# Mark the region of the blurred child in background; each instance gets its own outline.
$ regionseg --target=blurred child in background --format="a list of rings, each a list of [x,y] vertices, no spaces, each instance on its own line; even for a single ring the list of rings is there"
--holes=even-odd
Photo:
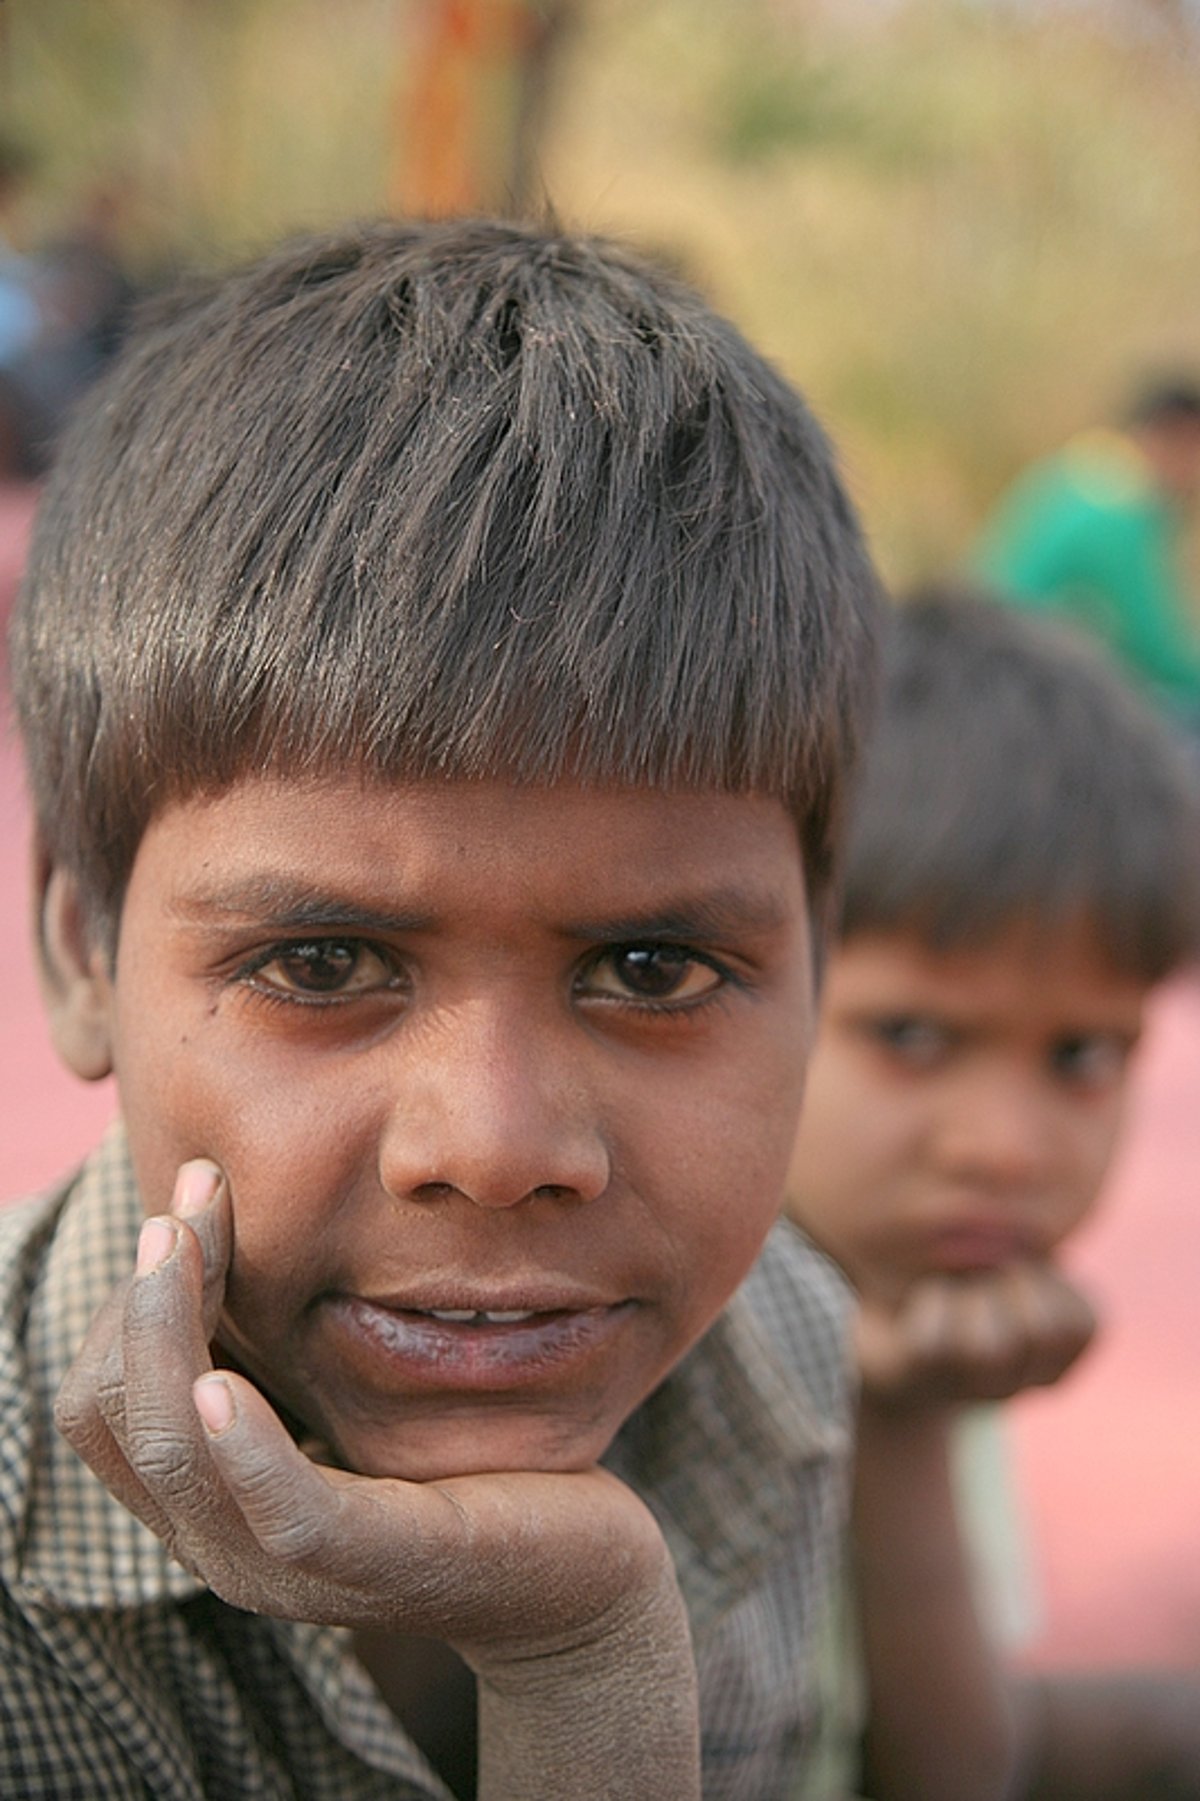
[[[1095,1204],[1114,1146],[1144,1003],[1152,987],[1195,954],[1200,916],[1200,836],[1192,782],[1166,732],[1090,650],[999,609],[948,593],[918,597],[893,619],[883,697],[851,836],[839,943],[828,971],[822,1023],[789,1181],[790,1212],[846,1268],[862,1299],[855,1333],[862,1388],[846,1615],[829,1635],[845,1730],[819,1793],[867,1793],[878,1801],[980,1801],[984,1798],[1200,1796],[1200,1681],[1130,1677],[1015,1683],[1003,1673],[995,1601],[982,1594],[972,1550],[1004,1530],[988,1433],[963,1436],[961,1409],[1058,1380],[1090,1342],[1095,1317],[1056,1261],[1059,1247]],[[964,1469],[991,1456],[982,1521],[965,1507]],[[1007,1612],[1022,1573],[1010,1558]]]

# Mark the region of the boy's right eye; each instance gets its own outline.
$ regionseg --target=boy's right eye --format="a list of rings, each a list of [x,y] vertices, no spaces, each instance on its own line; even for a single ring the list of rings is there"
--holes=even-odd
[[[264,950],[237,972],[238,980],[263,997],[310,1003],[340,1001],[399,987],[401,976],[385,952],[361,940],[327,938],[277,944]]]

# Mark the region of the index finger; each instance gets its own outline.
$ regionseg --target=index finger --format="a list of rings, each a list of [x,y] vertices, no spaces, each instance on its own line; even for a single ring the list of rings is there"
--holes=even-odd
[[[228,1184],[219,1166],[207,1159],[192,1159],[179,1168],[172,1197],[171,1216],[186,1223],[198,1242],[202,1259],[202,1288],[201,1311],[203,1329],[209,1342],[215,1336],[233,1252],[232,1207]]]
[[[111,1294],[92,1322],[55,1401],[55,1421],[60,1432],[115,1496],[160,1537],[171,1539],[170,1519],[127,1456],[125,1325],[134,1277],[130,1277]],[[199,1248],[203,1265],[201,1328],[208,1339],[216,1332],[232,1248],[232,1223],[228,1189],[219,1168],[206,1159],[194,1159],[183,1165],[178,1173],[172,1198],[173,1217],[185,1221]],[[171,1229],[166,1219],[144,1225],[139,1245],[139,1262],[144,1262],[157,1236],[160,1250],[174,1247],[162,1234]]]

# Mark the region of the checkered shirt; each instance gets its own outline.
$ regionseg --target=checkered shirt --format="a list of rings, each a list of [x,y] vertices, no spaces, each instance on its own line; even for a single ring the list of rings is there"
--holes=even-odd
[[[233,1801],[449,1801],[448,1791],[383,1703],[340,1629],[252,1616],[224,1604],[171,1559],[159,1541],[106,1492],[52,1426],[52,1400],[93,1313],[131,1266],[141,1211],[123,1135],[118,1125],[73,1181],[45,1197],[0,1211],[0,1795],[24,1801]],[[749,1278],[708,1334],[624,1427],[605,1461],[652,1506],[670,1543],[691,1617],[700,1678],[705,1796],[711,1801],[777,1801],[796,1779],[817,1730],[814,1631],[831,1582],[845,1509],[849,1444],[842,1285],[830,1266],[789,1227],[778,1227]]]

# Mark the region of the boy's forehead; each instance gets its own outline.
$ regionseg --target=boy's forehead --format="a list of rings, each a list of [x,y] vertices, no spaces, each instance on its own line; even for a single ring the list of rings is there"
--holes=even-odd
[[[346,809],[366,820],[385,819],[390,810],[433,827],[451,821],[487,834],[497,832],[535,836],[549,825],[567,822],[585,832],[591,823],[619,817],[631,831],[661,832],[664,821],[675,821],[682,841],[707,821],[720,821],[725,828],[756,833],[769,821],[772,831],[785,824],[799,854],[800,839],[793,812],[780,797],[758,791],[709,786],[598,779],[572,774],[549,780],[524,779],[503,769],[478,775],[402,773],[393,777],[351,766],[306,772],[250,772],[223,786],[170,800],[154,815],[154,823],[171,816],[215,821],[233,839],[249,824],[271,816],[286,820]]]
[[[172,803],[154,818],[135,862],[134,881],[150,866],[175,889],[173,905],[188,910],[279,914],[319,906],[321,896],[377,894],[381,903],[398,887],[415,889],[460,868],[483,870],[533,914],[564,901],[618,903],[625,894],[668,905],[677,897],[745,929],[770,929],[806,903],[801,852],[793,817],[781,801],[761,795],[563,780],[544,784],[446,778],[388,781],[346,774],[317,777],[248,777],[219,792]]]

